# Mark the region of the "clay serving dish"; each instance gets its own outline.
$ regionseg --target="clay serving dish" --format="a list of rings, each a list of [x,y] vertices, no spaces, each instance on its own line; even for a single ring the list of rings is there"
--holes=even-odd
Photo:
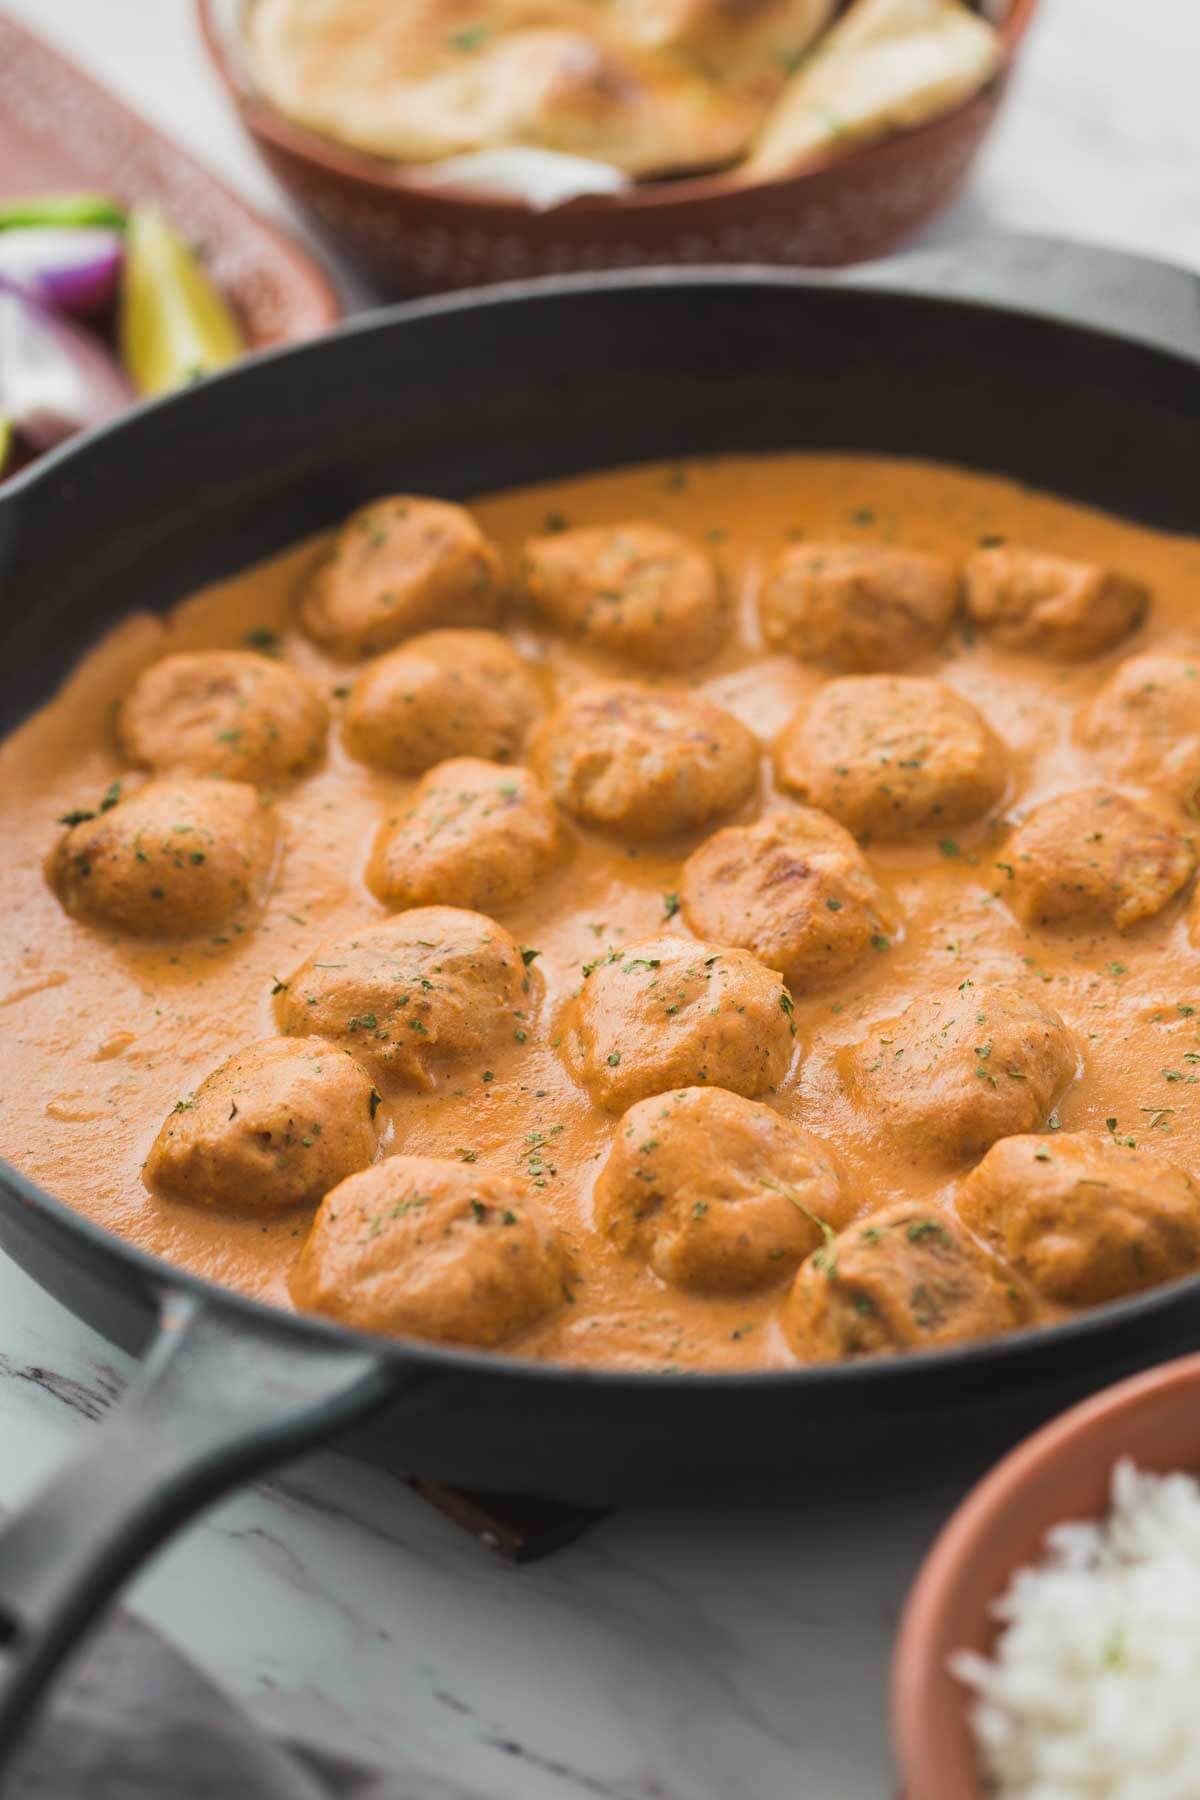
[[[202,166],[32,33],[0,14],[0,197],[10,198],[52,191],[100,190],[125,203],[157,201],[183,235],[200,248],[207,267],[236,310],[250,347],[257,350],[297,341],[325,330],[341,316],[340,301],[325,274],[293,241],[253,211]]]
[[[959,1507],[933,1546],[908,1599],[895,1649],[892,1673],[892,1730],[905,1800],[987,1800],[977,1769],[968,1718],[970,1694],[947,1670],[947,1658],[959,1648],[988,1653],[997,1633],[989,1609],[1019,1567],[1040,1561],[1046,1531],[1065,1520],[1098,1518],[1107,1511],[1112,1465],[1124,1455],[1151,1472],[1200,1471],[1200,1356],[1189,1356],[1117,1385],[1060,1416],[1003,1459]]]
[[[1001,31],[1002,63],[996,78],[967,101],[931,121],[782,178],[750,183],[735,172],[644,184],[614,196],[585,197],[549,211],[538,211],[518,199],[471,193],[421,190],[400,166],[339,145],[284,117],[256,92],[241,51],[237,23],[242,0],[196,0],[201,28],[217,73],[267,164],[292,195],[386,291],[399,294],[439,291],[526,276],[646,265],[744,262],[821,266],[844,264],[878,256],[941,209],[957,189],[995,116],[1037,0],[1013,0]]]

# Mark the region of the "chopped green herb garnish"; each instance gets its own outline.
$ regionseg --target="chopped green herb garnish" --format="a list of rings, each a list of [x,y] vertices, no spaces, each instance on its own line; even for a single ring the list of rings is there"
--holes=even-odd
[[[491,29],[484,23],[459,30],[451,34],[448,40],[451,48],[466,53],[479,49],[491,35]]]

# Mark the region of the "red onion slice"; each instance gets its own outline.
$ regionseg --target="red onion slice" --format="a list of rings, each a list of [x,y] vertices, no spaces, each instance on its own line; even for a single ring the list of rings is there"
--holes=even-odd
[[[35,449],[47,449],[75,432],[102,423],[134,402],[133,392],[119,366],[97,338],[77,326],[42,309],[16,286],[0,278],[0,413]]]
[[[123,256],[123,239],[118,232],[97,227],[81,228],[45,226],[0,231],[0,276],[54,311],[87,315],[112,301]]]

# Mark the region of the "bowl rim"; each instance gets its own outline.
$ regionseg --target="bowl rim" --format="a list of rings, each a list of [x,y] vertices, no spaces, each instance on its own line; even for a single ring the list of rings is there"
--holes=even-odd
[[[979,1547],[1033,1487],[1051,1482],[1055,1471],[1086,1439],[1095,1444],[1112,1438],[1114,1464],[1121,1453],[1121,1423],[1154,1401],[1193,1397],[1200,1386],[1200,1352],[1176,1358],[1111,1385],[1059,1414],[1008,1452],[970,1490],[941,1529],[924,1558],[906,1600],[893,1648],[889,1687],[889,1712],[893,1747],[905,1793],[917,1800],[942,1791],[943,1774],[930,1725],[942,1709],[945,1678],[941,1626],[961,1579]],[[984,1800],[984,1787],[977,1781],[971,1790],[959,1790],[945,1800]],[[970,1701],[967,1688],[960,1690],[964,1712]]]
[[[1001,57],[992,78],[950,109],[842,152],[814,157],[797,170],[750,180],[739,174],[739,166],[719,172],[637,183],[614,194],[584,195],[546,211],[517,196],[468,187],[430,188],[413,178],[407,166],[346,146],[288,117],[253,87],[231,45],[225,24],[217,17],[221,0],[194,0],[196,20],[207,54],[221,84],[250,135],[320,171],[356,182],[382,199],[407,199],[437,205],[452,213],[485,210],[513,222],[564,215],[595,214],[646,217],[678,207],[758,194],[794,194],[832,169],[868,168],[896,143],[911,143],[969,113],[982,97],[999,92],[1007,80],[1022,41],[1032,21],[1040,0],[1012,0],[1007,19],[997,27]]]

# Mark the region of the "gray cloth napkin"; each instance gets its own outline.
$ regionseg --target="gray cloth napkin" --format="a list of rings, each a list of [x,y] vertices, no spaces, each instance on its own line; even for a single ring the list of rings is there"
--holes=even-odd
[[[323,1758],[318,1761],[271,1742],[230,1698],[158,1635],[128,1614],[116,1613],[66,1670],[1,1787],[6,1800],[335,1800],[415,1800],[378,1771]]]

